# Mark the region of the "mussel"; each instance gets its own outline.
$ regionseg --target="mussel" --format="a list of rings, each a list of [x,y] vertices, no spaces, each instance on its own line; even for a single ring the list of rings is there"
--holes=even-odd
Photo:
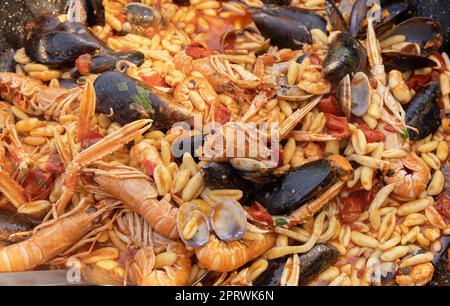
[[[339,254],[338,250],[333,245],[327,244],[319,243],[306,253],[299,256],[300,269],[299,278],[299,284],[302,285],[307,283],[327,268],[336,262]],[[253,285],[258,286],[276,286],[280,285],[281,278],[287,258],[287,256],[269,261],[269,267],[254,281]]]
[[[87,53],[93,53],[98,49],[98,45],[86,39],[79,35],[71,33],[54,31],[40,35],[36,35],[25,47],[27,55],[35,61],[39,63],[50,65],[59,65],[73,62],[81,55]]]
[[[387,31],[379,37],[380,42],[390,37],[397,36],[403,36],[406,42],[419,45],[421,50],[421,55],[427,56],[428,55],[439,48],[442,44],[443,40],[443,36],[442,27],[439,22],[431,18],[419,17],[413,17],[395,26],[390,30]]]
[[[153,119],[153,127],[160,129],[170,129],[175,122],[187,122],[191,124],[193,119],[188,111],[174,102],[173,99],[166,94],[155,89],[151,89],[137,80],[120,73],[109,71],[99,75],[94,84],[97,100],[96,107],[96,111],[102,113],[112,115],[115,121],[123,125],[142,118],[149,118]]]
[[[364,47],[356,40],[352,38],[350,34],[346,33],[338,33],[329,46],[329,50],[323,63],[323,67],[324,77],[333,84],[336,85],[348,74],[350,75],[366,68],[367,60],[367,56]]]
[[[103,25],[105,20],[105,12],[102,0],[69,0],[67,5],[68,7],[67,11],[68,19],[71,21],[79,22],[85,24],[89,26],[98,25]]]
[[[440,110],[437,101],[440,89],[438,83],[431,83],[431,84],[417,92],[411,101],[406,107],[405,123],[409,126],[417,129],[418,133],[411,129],[408,130],[409,138],[414,141],[422,139],[436,131],[440,124]]]
[[[196,204],[188,202],[182,205],[179,210],[177,216],[177,224],[179,233],[181,238],[186,245],[190,247],[196,247],[201,246],[205,244],[209,241],[209,236],[210,226],[208,221],[208,217],[210,213],[210,209],[204,207],[200,207]],[[193,234],[186,233],[189,229],[187,228],[191,226],[194,222],[196,230]]]
[[[279,215],[288,214],[305,203],[313,197],[318,195],[335,181],[336,176],[329,161],[325,159],[320,159],[305,164],[290,171],[275,182],[264,187],[260,190],[256,196],[256,200],[264,206],[271,215]]]
[[[312,40],[311,34],[306,25],[302,21],[294,19],[288,16],[278,15],[268,11],[262,10],[256,10],[252,15],[252,19],[263,36],[270,39],[272,45],[276,45],[280,48],[289,48],[295,50],[301,49],[304,43],[311,44]]]
[[[2,242],[10,244],[18,242],[20,239],[12,235],[21,232],[26,232],[32,230],[34,226],[32,220],[28,219],[26,215],[18,214],[10,213],[12,212],[2,210],[0,213],[0,242]]]
[[[249,158],[234,158],[230,160],[230,163],[239,175],[245,179],[259,184],[264,184],[269,183],[275,181],[278,177],[273,169],[277,165],[271,165],[269,161],[267,164],[261,161]]]
[[[313,29],[319,29],[326,33],[327,31],[326,27],[327,23],[325,19],[319,15],[295,6],[271,6],[263,10],[267,13],[279,16],[284,16],[290,18],[295,22],[300,22],[304,24],[310,32]]]
[[[341,13],[335,4],[333,0],[326,0],[326,7],[328,18],[329,16],[330,23],[334,31],[349,32],[349,30],[346,22]]]
[[[383,59],[383,63],[388,71],[393,69],[402,71],[419,69],[421,68],[432,67],[436,66],[436,62],[427,57],[419,55],[395,51],[383,51],[382,54]]]

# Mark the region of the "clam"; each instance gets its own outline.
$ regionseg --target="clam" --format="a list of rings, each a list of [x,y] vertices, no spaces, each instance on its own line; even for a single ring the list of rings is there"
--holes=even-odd
[[[350,82],[350,76],[348,75],[341,81],[337,89],[337,97],[340,103],[341,109],[348,118],[352,114],[356,116],[361,117],[367,112],[369,105],[370,101],[371,89],[370,82],[366,74],[362,72],[357,72]]]
[[[228,241],[239,240],[244,234],[246,230],[247,226],[247,222],[246,215],[242,207],[239,202],[230,198],[219,198],[215,203],[213,211],[211,217],[211,221],[212,227],[214,231],[218,238],[224,241]]]
[[[208,217],[202,209],[198,205],[190,202],[187,202],[180,207],[177,216],[177,225],[180,236],[182,240],[187,246],[192,247],[197,247],[205,245],[209,241],[209,237],[210,227],[207,218]]]

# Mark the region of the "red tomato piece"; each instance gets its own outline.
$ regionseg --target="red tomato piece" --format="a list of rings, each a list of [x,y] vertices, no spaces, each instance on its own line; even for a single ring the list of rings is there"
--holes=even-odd
[[[332,132],[330,134],[338,138],[343,138],[347,136],[348,136],[349,130],[348,123],[348,119],[345,117],[340,117],[329,113],[325,113],[326,121],[326,128]]]
[[[84,150],[93,145],[105,137],[97,131],[92,131],[88,133],[81,142],[81,149]]]
[[[435,203],[435,207],[438,212],[445,217],[445,218],[450,219],[450,195],[443,193],[438,196]]]
[[[231,113],[231,111],[224,105],[220,103],[218,103],[215,105],[214,116],[215,121],[221,124],[224,124],[230,121]]]
[[[323,98],[319,101],[318,106],[319,110],[324,113],[329,113],[338,116],[339,114],[339,105],[336,98],[335,97],[330,95],[329,97]]]
[[[358,126],[364,134],[368,143],[377,142],[381,142],[385,140],[385,136],[382,131],[377,130],[373,130],[369,128],[366,124],[358,124]]]
[[[141,78],[145,85],[146,84],[148,86],[154,86],[167,87],[168,85],[162,77],[157,74],[154,74],[150,76],[142,75],[140,75]]]
[[[90,70],[92,65],[92,58],[90,54],[83,54],[77,58],[76,63],[75,63],[78,70],[81,75],[85,76],[90,74]]]
[[[269,225],[273,225],[274,221],[271,216],[262,205],[257,202],[256,202],[250,206],[248,212],[254,219],[263,222],[267,223]]]
[[[145,169],[148,176],[153,177],[154,173],[154,169],[156,168],[157,164],[149,160],[144,160],[144,162],[142,164]]]
[[[39,170],[34,170],[27,174],[23,184],[24,189],[29,201],[42,200],[47,199],[50,193],[53,181],[52,174],[50,173]]]
[[[406,82],[408,87],[413,90],[416,91],[424,87],[428,84],[430,80],[430,76],[428,75],[414,75]]]
[[[203,47],[199,46],[189,45],[186,49],[185,51],[187,55],[192,57],[193,59],[197,59],[205,57],[209,55],[213,54],[213,52],[206,50]]]
[[[50,173],[57,174],[63,173],[65,170],[64,164],[63,163],[58,153],[55,153],[51,155],[50,156],[46,166],[46,171]]]

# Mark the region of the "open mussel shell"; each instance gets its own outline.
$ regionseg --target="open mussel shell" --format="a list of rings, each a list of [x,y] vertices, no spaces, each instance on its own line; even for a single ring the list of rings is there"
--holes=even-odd
[[[153,127],[157,129],[169,129],[177,122],[185,122],[192,123],[192,118],[186,109],[181,106],[165,93],[149,88],[144,84],[133,78],[117,72],[110,71],[102,73],[98,76],[94,83],[94,87],[97,99],[96,107],[96,111],[105,114],[109,114],[113,113],[114,120],[123,125],[134,121],[140,119],[148,118],[153,119]]]
[[[301,21],[295,20],[289,17],[278,15],[262,10],[258,10],[252,13],[252,19],[261,33],[264,37],[270,39],[271,45],[275,45],[281,48],[289,48],[295,50],[301,49],[304,43],[311,44],[312,40],[311,34],[306,25]]]
[[[328,52],[323,63],[323,67],[324,77],[334,85],[336,85],[348,74],[350,75],[366,68],[367,56],[364,47],[356,40],[352,38],[350,34],[346,33],[339,33],[330,44]]]
[[[298,7],[292,6],[271,6],[263,10],[273,15],[284,16],[290,18],[295,21],[303,23],[307,28],[309,30],[315,29],[319,29],[326,33],[327,31],[326,27],[327,23],[325,19],[319,15],[315,13],[308,11]]]
[[[187,202],[180,207],[177,216],[177,223],[178,231],[182,240],[187,246],[192,247],[197,247],[205,245],[209,240],[210,231],[210,227],[207,218],[204,213],[198,205],[190,202]],[[184,234],[186,226],[190,226],[194,221],[196,225],[196,232],[187,240]]]
[[[92,54],[98,49],[98,45],[86,39],[82,36],[76,34],[56,31],[52,31],[41,35],[35,35],[25,47],[26,53],[30,58],[39,63],[49,65],[62,65],[72,63],[81,55],[88,53]]]
[[[277,165],[271,165],[258,160],[253,159],[249,158],[234,158],[230,160],[230,163],[240,176],[247,180],[257,183],[263,184],[267,183],[272,182],[278,178],[274,173],[273,169]]]
[[[335,4],[333,0],[326,0],[326,9],[333,31],[335,31],[348,32],[349,30],[346,22],[343,16],[340,11]]]
[[[308,201],[314,196],[318,196],[320,192],[324,190],[334,182],[336,176],[332,169],[331,163],[325,159],[320,159],[305,164],[291,170],[272,184],[267,185],[260,190],[255,199],[264,206],[271,215],[283,215],[288,214]]]
[[[422,55],[428,55],[439,48],[442,44],[443,40],[443,32],[440,23],[434,19],[422,17],[413,17],[395,26],[390,30],[387,31],[378,38],[381,41],[394,36],[404,36],[405,40],[410,43],[414,43],[420,46]]]
[[[239,240],[244,234],[247,228],[247,221],[245,213],[240,203],[233,199],[229,198],[219,198],[215,203],[211,218],[211,223],[215,233],[220,240],[227,241]]]
[[[383,51],[382,54],[383,59],[383,63],[388,70],[398,70],[402,71],[419,69],[421,68],[432,67],[437,66],[435,62],[427,57],[419,55],[400,52],[394,51]]]
[[[409,126],[417,129],[418,133],[410,129],[408,130],[410,139],[416,141],[422,139],[436,131],[440,124],[440,109],[437,100],[440,93],[439,83],[431,83],[431,84],[417,92],[411,101],[406,106],[405,124]]]
[[[299,284],[302,285],[307,283],[327,268],[336,262],[339,254],[339,252],[333,245],[320,243],[315,245],[313,248],[306,253],[299,256],[300,271],[299,276]],[[288,256],[279,258],[269,261],[268,267],[252,284],[256,286],[279,286],[283,272]]]

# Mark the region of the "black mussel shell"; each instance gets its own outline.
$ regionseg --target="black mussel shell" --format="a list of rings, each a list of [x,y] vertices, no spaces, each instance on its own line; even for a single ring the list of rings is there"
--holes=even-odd
[[[340,33],[334,38],[329,47],[329,50],[323,63],[324,73],[324,77],[334,85],[337,85],[347,74],[351,75],[366,68],[367,57],[363,46],[356,40],[352,38],[350,34],[346,33]]]
[[[356,0],[352,8],[350,19],[349,31],[352,36],[356,37],[361,28],[361,25],[363,21],[366,17],[367,12],[369,8],[367,5],[367,1],[365,0]]]
[[[331,265],[336,263],[339,253],[336,247],[329,244],[324,244],[320,243],[315,245],[311,250],[304,254],[299,257],[300,265],[300,277],[299,284],[306,284],[323,271]]]
[[[410,13],[408,9],[408,4],[404,2],[395,2],[382,7],[381,15],[382,15],[382,22],[375,22],[374,26],[376,34],[380,35],[391,28],[394,23],[402,19]]]
[[[448,255],[450,243],[450,236],[446,236],[441,239],[442,248],[440,252],[436,254],[435,258],[433,262],[435,269],[432,280],[429,285],[434,286],[450,286],[450,270],[448,264]]]
[[[274,7],[270,7],[263,10],[270,14],[287,17],[299,22],[303,23],[310,31],[316,28],[321,30],[326,33],[327,33],[326,27],[327,23],[325,19],[320,16],[309,11],[307,11],[298,7],[290,6],[280,7],[279,5]]]
[[[104,54],[111,54],[114,52],[108,47],[93,34],[89,28],[88,28],[84,25],[78,22],[74,22],[66,21],[60,24],[55,30],[60,31],[77,34],[81,36],[88,41],[89,41],[93,44],[97,44],[97,47],[99,51],[99,53]]]
[[[192,123],[192,117],[182,108],[177,105],[164,93],[149,88],[137,80],[120,73],[111,71],[100,74],[94,83],[97,100],[96,107],[96,111],[105,114],[111,114],[112,109],[114,119],[117,123],[124,125],[139,119],[146,118],[154,119],[152,127],[165,130],[171,128],[174,123],[179,122],[183,122]]]
[[[202,166],[200,170],[204,179],[205,185],[211,189],[238,189],[243,190],[244,196],[239,202],[246,205],[251,204],[252,199],[252,195],[256,190],[254,185],[250,182],[239,176],[231,165],[227,162],[222,163],[218,162],[209,162]]]
[[[98,74],[106,71],[110,71],[115,69],[116,65],[116,58],[110,55],[100,55],[92,57],[92,58],[90,62],[89,69],[89,74],[92,73]],[[70,76],[74,79],[76,79],[82,76],[78,70],[76,66],[70,70]]]
[[[288,6],[292,3],[291,2],[290,0],[262,0],[263,3],[269,5],[287,6]]]
[[[406,107],[406,112],[405,121],[407,125],[418,129],[419,133],[414,132],[413,130],[409,130],[409,138],[414,141],[422,139],[437,130],[440,124],[440,110],[437,101],[440,91],[438,83],[433,83],[417,92],[411,101]]]
[[[129,51],[123,51],[115,52],[114,55],[117,61],[123,61],[121,60],[127,61],[136,65],[137,66],[139,66],[143,64],[145,60],[145,57],[143,53],[139,51],[131,50]]]
[[[309,30],[303,22],[294,20],[286,16],[277,15],[260,10],[252,13],[252,19],[263,36],[270,39],[272,45],[276,45],[280,48],[289,48],[295,50],[301,49],[304,43],[311,44],[312,40]]]
[[[37,35],[32,38],[29,44],[25,46],[26,53],[30,58],[39,63],[49,65],[61,65],[73,63],[80,55],[87,53],[93,53],[98,49],[98,45],[86,39],[82,36],[76,34],[56,31],[52,31],[41,35]]]
[[[32,221],[26,215],[20,214],[14,214],[8,211],[1,210],[0,215],[0,241],[7,243],[14,243],[18,241],[9,235],[16,233],[29,231],[33,229],[34,225]]]
[[[412,11],[414,16],[419,16],[428,17],[432,18],[436,20],[442,25],[443,29],[444,38],[443,47],[443,51],[450,52],[450,6],[448,0],[434,0],[430,1],[416,0],[408,0],[409,7]]]
[[[383,61],[383,65],[384,64],[387,70],[391,70],[395,69],[400,71],[413,70],[428,67],[432,67],[437,66],[435,62],[427,57],[422,56],[418,55],[399,52],[393,51],[382,52]]]
[[[16,67],[16,63],[14,58],[15,54],[15,51],[11,48],[7,48],[1,51],[0,52],[0,72],[15,72]]]
[[[288,214],[309,200],[314,196],[316,196],[334,181],[335,175],[329,161],[324,159],[313,161],[291,170],[286,174],[278,179],[275,183],[265,186],[258,193],[256,200],[264,206],[271,215],[281,215]]]
[[[289,257],[285,256],[283,257],[274,259],[269,261],[267,269],[253,282],[253,286],[280,286],[281,279],[286,262]]]
[[[336,6],[333,0],[326,0],[326,6],[327,14],[329,18],[333,31],[349,32],[349,30],[346,22],[344,18],[339,10]]]
[[[443,34],[442,27],[439,22],[431,18],[419,17],[413,17],[395,26],[391,29],[387,31],[379,37],[380,41],[384,40],[395,35],[403,35],[406,37],[406,41],[412,43],[417,43],[421,49],[421,54],[426,56],[441,47],[443,40]]]
[[[73,79],[60,79],[59,81],[59,85],[67,89],[71,89],[80,86],[77,83],[77,81]]]
[[[339,253],[339,252],[333,245],[320,243],[314,246],[311,250],[306,253],[299,256],[300,270],[299,281],[299,285],[305,285],[320,273],[333,264],[336,263]],[[283,272],[288,256],[286,256],[269,261],[268,268],[254,281],[253,285],[258,286],[279,286]]]
[[[60,23],[61,23],[57,15],[51,14],[43,14],[38,16],[25,26],[25,45],[32,37],[36,35],[41,35],[47,32],[51,31],[56,30]]]

